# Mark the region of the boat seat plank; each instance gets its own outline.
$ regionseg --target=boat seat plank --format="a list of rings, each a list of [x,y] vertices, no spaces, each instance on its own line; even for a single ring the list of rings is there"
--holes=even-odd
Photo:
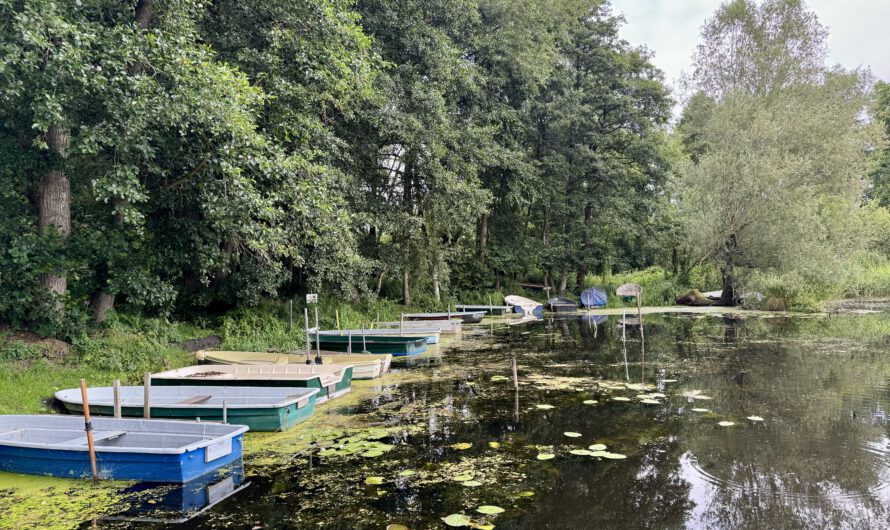
[[[190,398],[185,399],[181,401],[177,402],[177,404],[187,405],[190,404],[196,404],[208,400],[212,397],[209,395],[203,396],[194,396]]]
[[[15,428],[17,429],[9,429],[4,431],[0,431],[0,438],[4,437],[8,435],[13,435],[21,432],[23,430],[19,428]]]
[[[127,434],[127,431],[93,431],[93,440],[94,442],[107,439],[114,438]],[[83,434],[67,441],[58,442],[52,445],[69,446],[78,446],[87,444],[87,439],[86,434]]]

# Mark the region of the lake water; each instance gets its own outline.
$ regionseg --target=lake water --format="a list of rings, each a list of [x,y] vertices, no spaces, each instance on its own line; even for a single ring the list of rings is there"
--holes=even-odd
[[[378,528],[446,528],[442,518],[462,514],[475,526],[503,529],[612,528],[889,528],[890,516],[890,315],[882,313],[808,317],[692,315],[645,315],[643,342],[638,326],[621,327],[619,317],[573,317],[512,326],[497,325],[468,328],[461,340],[417,366],[400,368],[382,380],[358,383],[352,396],[319,408],[318,418],[285,434],[248,435],[244,467],[217,481],[210,499],[224,498],[213,508],[181,525],[185,528]],[[149,495],[131,503],[126,515],[148,515],[160,502]],[[100,520],[84,526],[123,527],[134,523]],[[481,505],[502,508],[502,513],[485,515],[476,511]],[[516,357],[519,390],[514,389],[511,361]],[[175,505],[183,494],[166,492]],[[225,493],[246,486],[226,499]]]

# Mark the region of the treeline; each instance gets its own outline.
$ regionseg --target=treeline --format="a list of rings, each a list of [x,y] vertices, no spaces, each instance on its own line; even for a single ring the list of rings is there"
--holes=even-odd
[[[531,275],[563,290],[584,282],[585,275],[669,260],[678,231],[667,196],[671,149],[665,128],[673,102],[648,53],[618,37],[619,20],[604,2],[570,0],[97,0],[0,0],[0,303],[0,320],[63,337],[123,306],[134,312],[215,311],[320,289],[351,299],[377,294],[411,303],[476,289],[492,289]]]

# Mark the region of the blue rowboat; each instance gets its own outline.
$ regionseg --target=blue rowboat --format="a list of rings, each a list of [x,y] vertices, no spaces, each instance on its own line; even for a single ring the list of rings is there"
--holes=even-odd
[[[247,426],[175,421],[105,418],[92,418],[92,425],[99,477],[103,479],[179,483],[197,479],[241,458],[243,434],[248,430]],[[0,419],[0,470],[9,472],[70,478],[91,478],[91,468],[83,417],[59,415],[2,415]]]
[[[584,290],[581,294],[581,301],[584,306],[590,308],[594,307],[598,308],[606,306],[607,300],[607,292],[601,289],[592,287]]]
[[[284,431],[309,418],[314,412],[317,389],[289,387],[285,388],[275,388],[240,386],[153,386],[150,390],[150,416],[154,418],[222,421],[225,415],[227,422],[245,425],[252,431]],[[122,386],[121,391],[121,412],[123,416],[143,416],[145,391],[143,386]],[[113,387],[95,387],[87,389],[91,413],[99,415],[114,415]],[[83,409],[80,388],[57,391],[55,396],[70,413],[81,413]],[[234,368],[229,366],[216,368]]]

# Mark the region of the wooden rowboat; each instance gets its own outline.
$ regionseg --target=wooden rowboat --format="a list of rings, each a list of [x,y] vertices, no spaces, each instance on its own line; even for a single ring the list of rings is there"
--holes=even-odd
[[[182,483],[199,478],[241,458],[243,434],[248,428],[243,426],[174,421],[106,418],[92,418],[93,434],[99,477],[103,479]],[[83,417],[53,414],[49,415],[12,415],[0,416],[0,470],[18,473],[74,478],[87,478],[92,475]]]
[[[578,308],[578,304],[572,300],[560,297],[548,299],[548,307],[551,312],[575,312]]]
[[[310,417],[314,411],[318,389],[288,387],[284,388],[222,386],[194,386],[156,387],[150,388],[150,414],[151,418],[203,420],[218,422],[225,418],[228,423],[246,425],[253,431],[283,431]],[[121,415],[143,417],[145,392],[144,386],[122,386],[121,391]],[[96,387],[87,389],[91,413],[98,415],[114,415],[114,399],[112,387]],[[54,395],[70,413],[83,413],[83,403],[80,389],[60,390]]]
[[[476,312],[481,311],[490,315],[501,316],[511,312],[511,306],[507,305],[501,305],[497,306],[480,304],[481,305],[455,305],[455,307],[458,311],[471,312]]]
[[[316,336],[310,332],[310,337],[312,348],[345,352],[353,352],[360,351],[375,354],[390,354],[394,356],[408,356],[423,353],[427,348],[427,336],[418,336],[382,335],[371,337],[340,335],[322,335],[318,337],[318,344],[316,344]]]
[[[200,350],[194,354],[196,358],[202,364],[243,365],[269,365],[306,364],[307,357],[306,353],[276,353],[229,351],[214,351]],[[350,354],[325,350],[320,352],[323,366],[334,366],[353,365],[353,379],[373,379],[381,376],[389,370],[392,360],[392,354]],[[315,364],[317,351],[313,350],[309,356],[310,364]]]
[[[381,337],[401,336],[422,337],[426,339],[427,344],[436,344],[439,342],[440,330],[428,327],[426,328],[416,328],[409,331],[394,329],[362,329],[340,330],[323,330],[316,332],[323,337],[328,336],[351,337],[354,345],[358,343],[360,344],[363,338],[366,340]],[[310,337],[313,338],[317,333],[313,330],[309,330]],[[359,351],[362,349],[356,350],[354,346],[352,351]]]
[[[505,301],[509,304],[514,307],[515,312],[527,316],[543,316],[543,307],[541,303],[527,298],[515,295],[510,295],[505,297]]]
[[[454,319],[463,321],[465,323],[478,323],[484,318],[485,311],[458,311],[456,312],[415,313],[408,313],[403,315],[405,319],[417,321],[428,321],[449,320]]]
[[[412,331],[415,329],[433,329],[438,331],[442,334],[461,334],[463,321],[458,319],[445,319],[443,320],[435,320],[417,321],[407,320],[401,321],[379,322],[375,324],[378,328],[385,329],[401,329],[406,332]]]
[[[285,365],[197,365],[159,373],[151,376],[152,385],[167,386],[209,386],[217,388],[236,387],[281,387],[318,389],[319,393],[315,399],[320,404],[351,391],[353,367],[339,365],[287,364]]]

